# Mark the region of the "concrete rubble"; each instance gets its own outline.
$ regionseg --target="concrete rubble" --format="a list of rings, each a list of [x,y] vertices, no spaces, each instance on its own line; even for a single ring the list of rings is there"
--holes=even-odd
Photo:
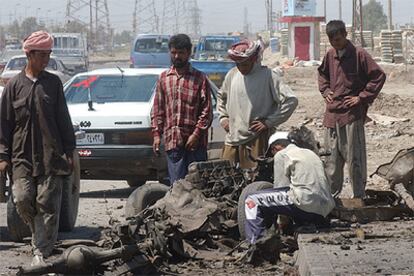
[[[69,244],[60,256],[55,260],[42,267],[20,267],[19,275],[37,275],[43,273],[81,274],[88,273],[103,275],[110,270],[111,275],[144,274],[190,274],[205,270],[226,267],[229,274],[233,266],[238,268],[255,266],[255,272],[263,274],[282,273],[288,271],[292,275],[298,275],[293,263],[287,264],[279,261],[285,254],[292,255],[297,249],[296,262],[300,275],[330,275],[345,273],[366,273],[370,274],[394,272],[403,273],[414,271],[412,263],[413,235],[413,221],[412,194],[414,159],[413,149],[399,151],[392,161],[379,167],[375,173],[388,180],[391,190],[387,191],[368,190],[366,200],[338,199],[337,206],[331,214],[332,224],[330,229],[317,229],[311,226],[293,230],[295,239],[290,236],[282,235],[276,231],[271,231],[254,250],[240,239],[237,222],[238,201],[243,188],[259,176],[252,174],[248,174],[226,161],[213,161],[194,163],[190,166],[186,179],[176,182],[163,198],[121,224],[116,224],[103,231],[101,240],[96,243],[85,241]],[[380,221],[394,221],[403,222],[400,227]],[[398,258],[392,249],[396,244],[400,248]],[[316,140],[312,137],[311,142],[309,146],[314,148]],[[383,262],[392,264],[394,266],[386,267]],[[378,258],[384,258],[382,262],[378,262]],[[374,227],[381,223],[382,227]]]

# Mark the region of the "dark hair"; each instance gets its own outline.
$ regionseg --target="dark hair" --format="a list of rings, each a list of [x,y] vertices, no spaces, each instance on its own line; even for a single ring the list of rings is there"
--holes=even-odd
[[[288,139],[278,139],[272,143],[272,146],[279,145],[284,146],[282,147],[287,147],[290,143],[291,145],[291,141]]]
[[[326,32],[327,36],[331,39],[332,38],[336,35],[338,34],[342,34],[346,35],[346,29],[345,24],[343,21],[339,20],[332,20],[328,22],[326,26]]]
[[[177,49],[186,49],[191,52],[192,48],[192,45],[191,40],[189,36],[185,34],[176,34],[171,37],[168,43],[169,50],[170,49],[173,47]]]

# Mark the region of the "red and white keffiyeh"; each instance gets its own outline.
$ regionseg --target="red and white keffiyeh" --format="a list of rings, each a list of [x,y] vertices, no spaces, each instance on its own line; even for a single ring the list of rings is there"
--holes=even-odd
[[[242,62],[248,59],[253,56],[258,54],[260,47],[259,43],[255,41],[253,41],[245,39],[237,43],[233,44],[229,50],[228,51],[229,58],[233,60],[238,63]]]

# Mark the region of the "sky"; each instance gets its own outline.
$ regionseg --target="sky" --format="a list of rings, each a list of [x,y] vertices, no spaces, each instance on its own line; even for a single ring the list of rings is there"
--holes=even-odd
[[[201,11],[201,29],[202,33],[225,33],[233,31],[242,31],[244,22],[244,11],[247,7],[247,17],[250,27],[250,31],[255,32],[265,29],[266,23],[265,0],[198,0],[198,5]],[[66,7],[68,0],[0,0],[0,24],[7,24],[16,18],[19,20],[29,16],[34,16],[47,22],[63,22],[65,17]],[[118,32],[124,30],[132,30],[132,12],[134,8],[134,0],[107,0],[109,8],[111,26]],[[409,23],[414,21],[414,16],[412,12],[414,9],[414,0],[393,0],[393,20],[395,24],[402,24]],[[339,0],[326,0],[327,4],[327,19],[337,19],[339,14],[339,10],[338,6]],[[351,14],[352,0],[342,0],[343,19],[347,24],[351,24]],[[317,0],[317,16],[323,16],[323,0]],[[164,0],[156,0],[157,15],[162,16],[162,7]],[[282,0],[273,0],[273,6],[276,11],[280,10]],[[88,9],[84,8],[85,14],[81,15],[83,20],[88,21]],[[387,12],[387,0],[379,0],[383,5],[385,13]],[[369,0],[363,0],[364,4]],[[149,0],[139,0],[145,2]]]

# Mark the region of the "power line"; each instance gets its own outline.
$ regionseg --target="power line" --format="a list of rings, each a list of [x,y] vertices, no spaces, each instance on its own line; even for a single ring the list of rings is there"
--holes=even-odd
[[[132,29],[134,34],[141,33],[159,33],[159,21],[156,10],[155,5],[155,0],[135,0],[133,15],[132,25]]]
[[[66,11],[66,24],[72,21],[77,22],[82,25],[88,29],[88,39],[90,47],[95,48],[99,45],[104,45],[106,49],[112,49],[113,33],[113,29],[111,28],[109,12],[107,0],[67,0]],[[89,19],[82,16],[87,9],[89,13]]]

